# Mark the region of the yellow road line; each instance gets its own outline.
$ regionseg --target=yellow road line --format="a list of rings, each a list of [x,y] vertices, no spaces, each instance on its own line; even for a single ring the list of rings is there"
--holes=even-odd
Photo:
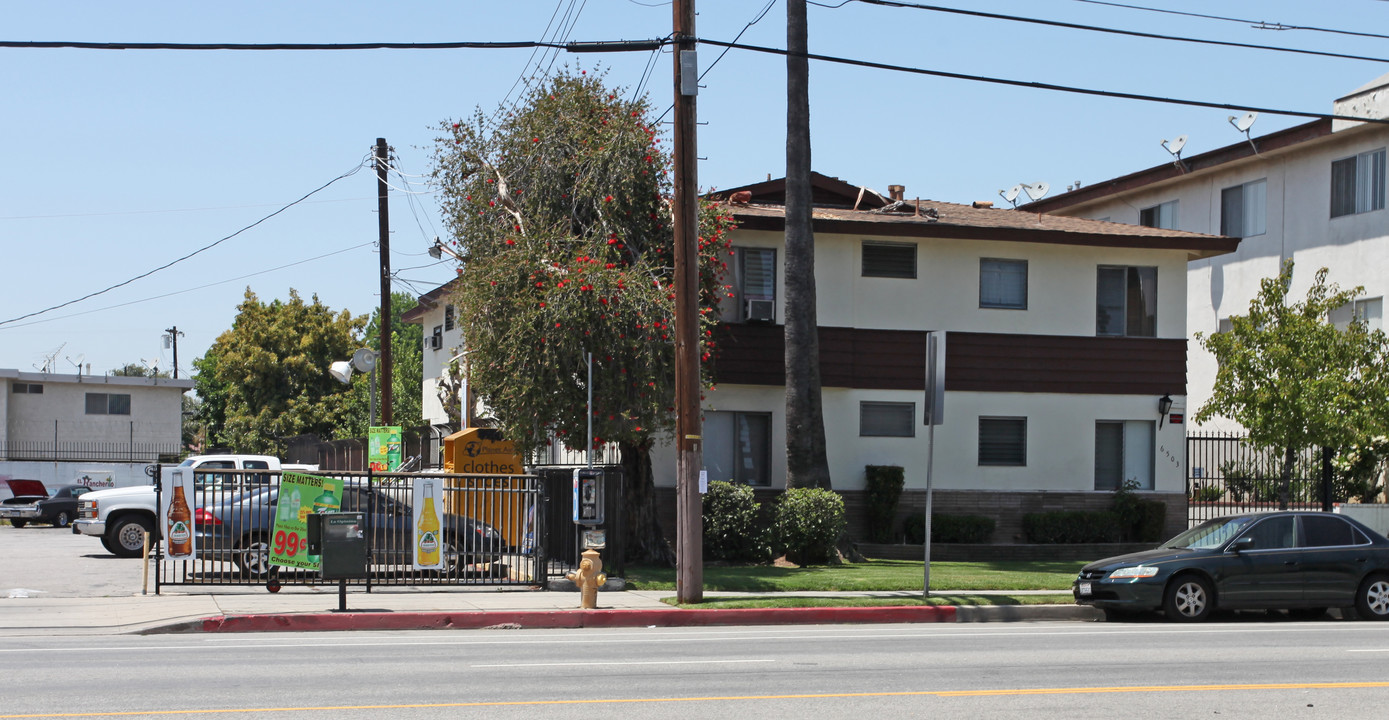
[[[1389,682],[1341,682],[1337,683],[1295,683],[1172,685],[1051,688],[1028,688],[981,690],[873,692],[686,697],[682,698],[628,698],[549,700],[487,701],[449,703],[317,706],[287,707],[125,711],[80,713],[0,714],[0,720],[40,718],[113,717],[148,715],[194,715],[240,713],[277,713],[309,711],[391,710],[490,707],[702,702],[929,696],[940,697],[974,697],[999,696],[1222,691],[1389,688]]]

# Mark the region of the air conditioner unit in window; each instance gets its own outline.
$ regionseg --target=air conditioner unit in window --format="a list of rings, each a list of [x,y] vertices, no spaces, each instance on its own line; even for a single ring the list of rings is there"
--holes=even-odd
[[[426,348],[434,350],[438,350],[442,348],[442,336],[440,333],[436,333],[426,339]]]
[[[747,322],[759,322],[770,323],[775,321],[775,305],[773,300],[759,299],[747,299],[745,308],[746,312],[745,318]]]

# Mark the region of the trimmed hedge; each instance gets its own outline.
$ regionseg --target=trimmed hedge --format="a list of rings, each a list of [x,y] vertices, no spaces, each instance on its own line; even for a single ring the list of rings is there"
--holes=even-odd
[[[897,507],[904,485],[904,468],[897,466],[885,466],[867,465],[865,471],[866,481],[865,485],[866,503],[867,536],[870,542],[879,543],[890,543],[894,537],[893,528]]]
[[[1053,511],[1040,513],[1028,513],[1023,516],[1024,535],[1028,543],[1039,544],[1104,543],[1121,542],[1124,536],[1123,524],[1118,514],[1111,511]]]
[[[722,481],[710,482],[702,501],[703,539],[703,553],[706,560],[746,563],[766,563],[772,559],[772,548],[765,522],[761,516],[760,503],[755,501],[753,489],[746,485]]]
[[[816,488],[792,488],[785,492],[776,505],[774,525],[779,549],[784,550],[791,561],[799,565],[824,564],[837,557],[837,546],[847,524],[843,498],[834,491]]]
[[[984,544],[988,542],[996,526],[996,522],[993,518],[977,515],[932,514],[932,543]],[[909,544],[922,544],[924,537],[924,517],[918,514],[907,517],[903,523],[905,542]]]

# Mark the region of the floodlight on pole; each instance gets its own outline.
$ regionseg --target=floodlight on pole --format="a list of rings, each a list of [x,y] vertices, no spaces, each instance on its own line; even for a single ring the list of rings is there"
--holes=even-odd
[[[355,351],[350,361],[337,361],[330,364],[329,373],[332,377],[345,384],[350,384],[353,371],[369,373],[370,380],[369,426],[376,426],[376,375],[375,371],[378,353],[368,348],[362,348]]]

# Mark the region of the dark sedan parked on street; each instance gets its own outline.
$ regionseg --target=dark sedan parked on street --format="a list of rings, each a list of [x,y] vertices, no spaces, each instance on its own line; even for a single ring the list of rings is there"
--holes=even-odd
[[[26,494],[7,499],[0,506],[0,518],[8,519],[14,527],[21,528],[28,524],[47,524],[62,528],[68,527],[69,523],[77,517],[78,498],[92,488],[81,485],[65,485],[48,492],[39,481],[17,481],[11,480],[11,485],[21,482],[32,483],[34,495]]]
[[[252,577],[263,577],[270,572],[269,560],[278,486],[254,488],[232,495],[226,500],[197,508],[194,517],[197,556],[208,560],[231,561],[244,573]],[[373,565],[411,566],[413,557],[413,514],[410,506],[378,488],[350,485],[342,489],[340,510],[365,513]],[[504,537],[488,524],[467,517],[444,513],[442,530],[445,573],[452,575],[461,572],[466,566],[496,561],[508,548]]]
[[[1389,620],[1389,540],[1357,521],[1338,514],[1315,512],[1271,512],[1231,516],[1205,521],[1152,550],[1104,559],[1084,566],[1072,588],[1077,603],[1103,609],[1108,619],[1132,611],[1161,610],[1170,621],[1202,621],[1215,609],[1281,609],[1298,618],[1320,617],[1329,607],[1354,608],[1361,619]]]

